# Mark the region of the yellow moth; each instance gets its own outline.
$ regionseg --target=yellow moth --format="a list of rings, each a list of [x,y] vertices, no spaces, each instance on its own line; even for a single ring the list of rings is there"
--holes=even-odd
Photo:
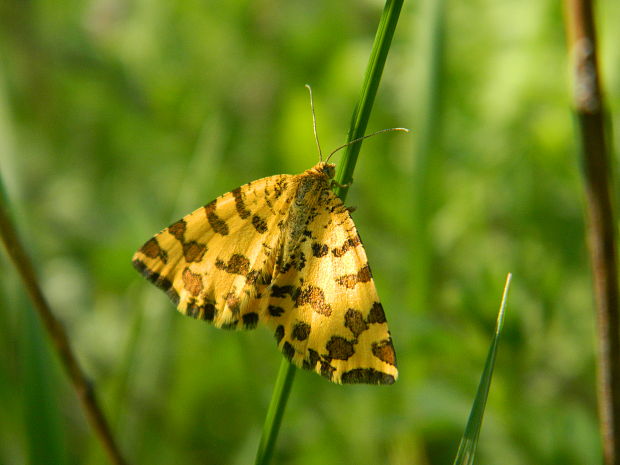
[[[275,175],[251,182],[223,195],[179,220],[147,241],[134,255],[133,264],[147,279],[166,292],[181,313],[210,322],[217,327],[231,329],[255,327],[259,322],[274,331],[278,346],[286,358],[297,366],[315,371],[335,383],[392,384],[398,376],[395,354],[382,305],[379,300],[365,252],[349,211],[331,189],[336,165],[322,161],[299,175]]]

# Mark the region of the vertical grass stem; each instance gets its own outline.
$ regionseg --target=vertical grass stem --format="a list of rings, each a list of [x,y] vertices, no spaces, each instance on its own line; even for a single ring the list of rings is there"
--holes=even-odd
[[[385,5],[375,37],[367,67],[360,97],[353,113],[347,141],[351,141],[364,136],[379,84],[403,3],[403,0],[388,0]],[[336,187],[335,193],[344,201],[348,191],[348,186],[351,182],[362,142],[361,141],[347,147],[335,179],[344,187]]]
[[[569,52],[572,63],[574,94],[574,109],[578,126],[586,199],[585,207],[589,248],[593,277],[597,319],[598,353],[597,357],[598,401],[604,460],[605,465],[620,465],[620,324],[618,304],[618,291],[616,231],[616,216],[612,199],[613,195],[612,169],[606,132],[605,105],[598,69],[596,30],[593,15],[593,2],[589,0],[565,0],[565,4]]]

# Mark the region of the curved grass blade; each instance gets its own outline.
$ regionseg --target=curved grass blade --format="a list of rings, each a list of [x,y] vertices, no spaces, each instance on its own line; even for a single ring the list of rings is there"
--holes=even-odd
[[[496,325],[496,330],[488,353],[483,372],[463,436],[461,439],[455,460],[453,465],[469,465],[473,464],[480,431],[492,376],[498,344],[503,325],[507,295],[510,285],[512,277],[512,273],[508,273],[506,281]]]

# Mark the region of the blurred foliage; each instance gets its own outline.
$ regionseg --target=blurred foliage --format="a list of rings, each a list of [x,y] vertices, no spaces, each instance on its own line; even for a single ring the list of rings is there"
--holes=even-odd
[[[277,173],[299,173],[317,162],[305,82],[313,85],[322,146],[326,151],[344,142],[383,3],[369,0],[351,6],[342,2],[91,0],[6,0],[0,4],[0,168],[14,214],[54,309],[67,327],[78,355],[95,384],[122,446],[132,464],[244,464],[252,462],[280,357],[267,330],[234,333],[218,330],[177,314],[165,295],[141,278],[130,265],[131,253],[153,234],[189,211],[250,180]],[[395,126],[411,127],[410,135],[386,134],[365,142],[348,200],[361,233],[392,330],[401,376],[393,387],[335,386],[308,371],[297,374],[274,459],[278,464],[441,464],[453,460],[481,372],[506,272],[514,272],[512,293],[479,445],[479,463],[525,464],[600,463],[594,376],[594,312],[582,217],[582,189],[572,126],[561,4],[552,0],[444,2],[445,10],[434,17],[433,0],[405,3],[368,131]],[[0,461],[4,463],[106,463],[4,252],[0,256]],[[612,115],[620,111],[620,3],[598,1],[603,76]]]

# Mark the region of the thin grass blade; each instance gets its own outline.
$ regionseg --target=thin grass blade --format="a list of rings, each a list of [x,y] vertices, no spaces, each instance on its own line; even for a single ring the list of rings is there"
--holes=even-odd
[[[461,440],[454,463],[454,465],[469,465],[473,464],[487,399],[489,391],[494,367],[497,349],[503,325],[507,296],[512,277],[512,273],[509,273],[506,280],[499,312],[496,325],[496,330],[489,350],[484,369],[465,430],[464,434]]]

